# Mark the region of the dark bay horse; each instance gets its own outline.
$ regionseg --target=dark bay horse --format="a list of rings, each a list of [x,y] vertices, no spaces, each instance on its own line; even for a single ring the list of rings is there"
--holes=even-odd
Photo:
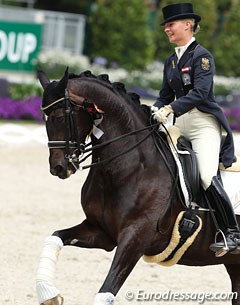
[[[56,238],[64,246],[71,245],[86,248],[99,248],[111,252],[116,246],[116,251],[108,274],[97,295],[94,305],[107,304],[113,304],[114,298],[140,258],[144,255],[150,256],[162,252],[168,245],[176,218],[183,207],[176,193],[172,195],[174,180],[172,173],[176,173],[175,163],[171,154],[163,145],[164,154],[155,146],[154,134],[156,126],[149,123],[149,115],[146,107],[142,106],[136,101],[136,95],[126,93],[124,86],[119,83],[111,84],[106,75],[95,77],[89,72],[83,73],[77,77],[71,76],[67,70],[61,80],[50,82],[44,72],[39,71],[38,76],[44,90],[42,108],[47,117],[46,126],[49,142],[50,153],[49,160],[51,173],[63,179],[67,178],[77,170],[82,156],[91,151],[92,159],[88,176],[82,188],[81,203],[87,219],[73,227],[54,232],[51,237]],[[197,266],[224,264],[232,283],[232,291],[238,293],[238,298],[232,299],[232,304],[240,305],[240,256],[229,253],[222,257],[215,257],[214,253],[209,250],[209,246],[214,240],[215,231],[211,217],[209,212],[200,211],[199,215],[202,220],[202,228],[193,244],[186,252],[178,263],[182,265]],[[45,304],[62,304],[62,298],[57,295],[57,290],[51,286],[52,275],[50,270],[46,276],[39,276],[40,295],[39,302]],[[42,296],[49,285],[52,290],[46,297]],[[88,135],[91,139],[91,146],[85,143]],[[43,261],[48,254],[42,256],[42,265],[49,263]],[[170,198],[172,202],[170,210],[168,207]],[[56,256],[50,259],[56,261]]]

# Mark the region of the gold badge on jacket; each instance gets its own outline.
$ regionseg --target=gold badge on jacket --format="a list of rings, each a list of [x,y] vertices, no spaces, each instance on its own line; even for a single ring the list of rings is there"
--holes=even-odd
[[[209,71],[210,67],[210,62],[208,58],[202,58],[202,61],[201,66],[203,70],[208,71]]]

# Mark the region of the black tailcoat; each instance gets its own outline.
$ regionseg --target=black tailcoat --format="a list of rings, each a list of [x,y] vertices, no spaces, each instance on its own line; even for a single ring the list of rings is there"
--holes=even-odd
[[[220,162],[222,162],[225,167],[229,167],[234,161],[234,147],[232,133],[227,120],[222,110],[216,102],[213,93],[213,78],[215,71],[215,66],[212,54],[207,50],[194,41],[186,50],[180,59],[179,63],[177,63],[177,57],[175,53],[169,56],[165,62],[164,67],[164,71],[162,87],[160,91],[158,99],[154,105],[159,108],[169,104],[172,106],[176,117],[180,116],[195,107],[199,110],[214,115],[218,120],[226,132],[226,136],[222,145],[220,155]]]

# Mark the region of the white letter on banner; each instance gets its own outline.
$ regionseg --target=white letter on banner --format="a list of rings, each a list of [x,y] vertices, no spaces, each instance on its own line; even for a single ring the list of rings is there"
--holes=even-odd
[[[25,36],[24,47],[23,49],[21,61],[24,63],[28,62],[29,58],[29,54],[33,52],[36,48],[37,44],[37,40],[34,34],[30,33],[26,33]]]
[[[6,33],[2,31],[0,31],[0,60],[3,60],[6,55],[8,46],[8,42]]]
[[[14,63],[18,62],[20,60],[21,52],[21,51],[23,47],[23,42],[24,34],[22,33],[18,33],[18,35],[14,32],[10,32],[9,35],[8,56],[8,58],[9,62]]]

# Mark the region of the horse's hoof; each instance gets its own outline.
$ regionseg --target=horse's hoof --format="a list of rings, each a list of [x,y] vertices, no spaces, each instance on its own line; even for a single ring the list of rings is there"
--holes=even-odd
[[[57,296],[51,299],[46,301],[43,303],[40,304],[42,305],[63,305],[63,301],[64,301],[63,297],[61,295],[57,295]]]

